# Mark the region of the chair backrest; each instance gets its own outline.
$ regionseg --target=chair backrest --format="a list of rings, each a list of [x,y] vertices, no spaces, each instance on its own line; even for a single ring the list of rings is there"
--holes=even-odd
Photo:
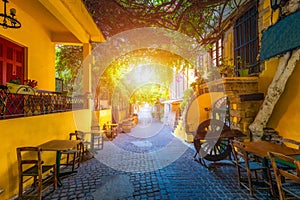
[[[245,161],[247,165],[248,163],[248,153],[246,152],[244,143],[237,140],[230,140],[230,141],[232,148],[233,153],[236,163],[238,164],[241,160],[240,158],[244,159],[243,160],[244,163]]]
[[[300,160],[295,160],[294,163],[295,163],[297,176],[300,177]]]
[[[285,199],[283,189],[282,180],[287,179],[291,180],[300,184],[300,175],[299,171],[300,166],[299,161],[296,160],[292,157],[284,155],[279,153],[273,152],[268,152],[268,155],[271,161],[272,166],[274,170],[274,173],[276,180],[279,193],[279,196],[281,200]],[[282,163],[291,167],[296,167],[295,171],[291,170],[292,169],[279,168],[278,163]],[[287,192],[291,194],[295,194],[293,192],[289,191],[289,188],[284,188],[285,192]]]
[[[37,165],[39,169],[41,169],[42,161],[41,152],[41,148],[39,147],[18,147],[17,150],[17,154],[18,166],[19,172],[22,172],[28,168],[34,165]]]
[[[80,135],[76,132],[72,133],[69,133],[69,140],[80,140],[81,139]]]
[[[283,177],[293,180],[299,183],[300,183],[300,166],[299,161],[298,161],[294,158],[293,157],[284,155],[279,153],[273,152],[268,152],[269,157],[271,161],[272,167],[273,167],[276,178],[280,176]],[[282,168],[280,168],[278,167],[278,163],[284,164],[295,168],[295,172],[297,173],[293,173],[293,171],[289,169],[289,170]],[[280,178],[279,178],[280,180],[282,179]]]
[[[77,134],[81,141],[84,142],[85,140],[85,133],[84,132],[79,130],[75,130],[75,134]]]

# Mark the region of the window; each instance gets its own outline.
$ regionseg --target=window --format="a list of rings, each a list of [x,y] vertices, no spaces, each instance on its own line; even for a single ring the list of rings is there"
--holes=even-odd
[[[258,36],[257,29],[258,31],[257,16],[257,5],[254,5],[239,18],[237,20],[235,24],[234,31],[234,52],[235,58],[240,58],[235,60],[235,65],[237,66],[237,70],[245,68],[249,68],[249,73],[254,73],[259,71],[257,60],[258,50]]]
[[[212,44],[212,47],[210,52],[211,56],[210,54],[212,61],[212,65],[213,67],[217,67],[221,65],[222,61],[222,39],[217,40],[216,42]]]
[[[13,79],[20,78],[20,82],[23,83],[24,79],[24,48],[0,37],[0,85],[5,85],[7,81],[8,82]]]

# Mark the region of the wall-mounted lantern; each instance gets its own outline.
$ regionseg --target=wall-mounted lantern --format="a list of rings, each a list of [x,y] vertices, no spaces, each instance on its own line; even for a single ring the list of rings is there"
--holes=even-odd
[[[10,15],[7,14],[6,4],[8,3],[8,0],[2,0],[4,3],[4,9],[3,13],[0,13],[0,25],[4,27],[2,28],[19,28],[21,27],[21,23],[15,18],[16,14],[16,10],[15,8],[11,8],[10,11]]]

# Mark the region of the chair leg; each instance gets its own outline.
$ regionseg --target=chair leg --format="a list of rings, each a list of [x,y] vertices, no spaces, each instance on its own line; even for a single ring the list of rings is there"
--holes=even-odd
[[[270,185],[270,192],[273,197],[275,194],[274,187],[273,186],[271,172],[270,168],[267,168],[267,171],[268,181]]]
[[[78,157],[77,160],[77,168],[81,167],[80,166],[80,154],[76,156]]]
[[[37,176],[34,176],[34,180],[33,185],[35,187],[37,187]]]
[[[72,166],[72,171],[76,170],[75,169],[75,161],[76,157],[75,153],[73,153]]]
[[[39,176],[38,179],[38,200],[42,200],[42,177]]]
[[[238,185],[241,186],[241,177],[240,168],[237,166],[236,165],[237,171],[238,181]]]
[[[69,161],[69,154],[67,154],[67,158],[66,163],[68,167]]]
[[[251,181],[252,178],[250,170],[247,170],[248,182],[249,188],[250,196],[253,197],[253,193],[252,180]]]
[[[23,192],[23,178],[21,175],[19,178],[19,194],[18,199],[22,199],[22,198],[23,194],[22,196]]]
[[[53,186],[56,191],[57,187],[57,181],[58,183],[57,177],[58,173],[57,175],[57,168],[56,163],[53,167]]]
[[[84,148],[85,148],[83,143],[82,145],[81,143],[81,161],[85,160],[84,159],[84,155],[85,151]]]

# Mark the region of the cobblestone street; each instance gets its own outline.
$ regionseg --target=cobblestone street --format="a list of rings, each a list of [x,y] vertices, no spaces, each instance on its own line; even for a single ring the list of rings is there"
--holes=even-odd
[[[98,151],[94,158],[88,160],[82,163],[77,174],[63,179],[62,182],[63,186],[52,192],[50,191],[46,194],[44,199],[54,200],[58,199],[62,200],[67,199],[88,199],[92,200],[117,199],[176,199],[180,200],[193,199],[239,199],[243,200],[247,199],[251,199],[247,190],[239,188],[236,177],[236,169],[229,161],[222,164],[216,164],[214,168],[208,169],[193,160],[194,150],[191,144],[187,144],[174,137],[169,128],[164,126],[158,122],[153,122],[147,126],[141,126],[137,125],[129,134],[121,133],[112,141],[105,140],[103,149]],[[266,195],[255,193],[258,199],[268,199],[270,198]]]

